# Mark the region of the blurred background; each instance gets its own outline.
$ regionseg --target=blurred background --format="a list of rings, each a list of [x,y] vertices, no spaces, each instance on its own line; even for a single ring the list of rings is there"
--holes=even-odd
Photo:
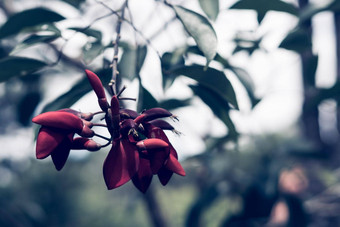
[[[35,160],[35,139],[38,128],[31,123],[32,117],[44,112],[70,107],[83,112],[94,112],[100,109],[84,73],[85,68],[97,73],[107,85],[112,75],[111,63],[117,23],[124,0],[0,0],[0,226],[229,226],[340,226],[340,108],[340,0],[224,0],[129,0],[122,23],[121,40],[119,44],[119,84],[127,86],[124,97],[137,97],[137,102],[125,101],[122,105],[139,111],[158,106],[168,109],[179,117],[179,122],[170,122],[182,134],[166,133],[178,153],[180,161],[187,173],[185,177],[174,175],[167,186],[163,187],[155,176],[148,192],[144,194],[138,191],[131,182],[111,191],[107,191],[102,175],[102,165],[109,148],[92,154],[86,151],[72,151],[69,159],[62,171],[56,171],[50,159]]]

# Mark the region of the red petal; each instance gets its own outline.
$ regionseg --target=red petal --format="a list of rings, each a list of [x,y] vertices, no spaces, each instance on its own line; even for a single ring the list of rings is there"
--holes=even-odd
[[[155,149],[147,150],[148,158],[150,161],[150,166],[153,174],[157,174],[161,167],[162,168],[165,164],[165,163],[169,157],[169,148],[162,148],[158,149]]]
[[[141,192],[145,193],[151,183],[153,175],[150,167],[150,163],[147,159],[141,158],[140,161],[139,168],[137,172],[133,177],[132,179],[133,183],[137,189],[138,188]]]
[[[101,148],[100,144],[98,144],[94,141],[90,139],[81,137],[74,138],[72,144],[71,149],[85,149],[91,151],[97,151]]]
[[[90,83],[98,98],[99,99],[106,98],[104,88],[102,84],[100,79],[99,78],[96,74],[89,70],[85,70],[87,76]]]
[[[154,149],[167,148],[169,147],[168,143],[167,143],[163,140],[155,138],[150,138],[152,139],[147,139],[137,142],[137,147],[141,149],[147,149],[145,150]]]
[[[60,111],[51,111],[53,112],[49,112],[43,113],[33,118],[32,121],[37,124],[44,126],[62,129],[68,130],[76,132],[81,132],[83,127],[83,123],[81,119],[72,113]]]
[[[169,158],[165,166],[168,170],[170,170],[179,175],[183,176],[187,175],[186,174],[183,168],[176,158],[171,154],[170,154]]]
[[[134,145],[125,140],[120,143],[117,139],[113,144],[113,145],[104,163],[103,170],[104,179],[107,186],[109,190],[116,188],[128,182],[131,178],[137,171],[139,163],[139,155],[137,149]]]
[[[164,167],[163,167],[159,170],[158,175],[158,177],[162,185],[165,186],[169,181],[173,174],[173,172],[169,170]]]
[[[73,134],[68,134],[70,135],[67,135],[55,150],[51,153],[51,157],[56,169],[59,171],[62,169],[66,162],[70,152],[72,138],[73,136]]]
[[[53,151],[62,141],[66,136],[66,135],[60,133],[46,127],[41,127],[37,138],[36,149],[36,158],[39,159],[43,159],[49,156]]]

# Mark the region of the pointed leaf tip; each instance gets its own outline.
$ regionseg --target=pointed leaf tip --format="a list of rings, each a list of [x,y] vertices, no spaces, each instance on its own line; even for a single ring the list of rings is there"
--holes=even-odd
[[[174,9],[178,17],[189,34],[193,37],[199,48],[203,53],[207,60],[206,66],[213,60],[216,54],[217,50],[217,38],[216,33],[213,27],[210,23],[207,18],[195,12],[180,6],[173,6]]]

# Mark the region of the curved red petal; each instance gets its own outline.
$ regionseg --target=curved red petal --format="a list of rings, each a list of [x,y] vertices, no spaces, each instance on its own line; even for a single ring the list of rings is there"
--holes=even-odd
[[[83,123],[81,119],[72,113],[60,111],[54,111],[50,112],[46,112],[39,115],[33,118],[32,121],[33,122],[40,125],[50,127],[68,130],[76,132],[81,132],[83,127]]]
[[[36,158],[39,159],[43,159],[49,156],[53,151],[63,140],[66,136],[66,135],[60,133],[46,127],[41,127],[39,132],[38,134],[36,146]]]
[[[72,138],[73,136],[73,134],[68,134],[70,135],[65,136],[63,140],[58,146],[51,154],[51,157],[56,169],[59,171],[63,168],[66,162],[70,152]]]
[[[153,175],[150,167],[150,163],[147,159],[141,158],[140,161],[139,168],[137,172],[132,178],[133,183],[137,189],[138,188],[141,192],[145,193],[150,185],[152,180]]]
[[[151,139],[147,139],[137,142],[137,147],[141,149],[147,149],[145,150],[154,149],[167,148],[169,147],[168,143],[167,143],[163,140],[155,138],[149,138]]]
[[[161,149],[156,149],[148,150],[148,158],[150,161],[150,166],[153,174],[157,174],[161,167],[162,168],[165,164],[165,163],[169,157],[169,148],[159,148]]]
[[[176,158],[171,154],[170,154],[169,158],[165,166],[168,170],[170,170],[175,173],[182,176],[185,176],[186,174],[183,168]]]
[[[103,167],[103,171],[104,179],[108,189],[113,189],[118,187],[128,182],[131,178],[137,171],[139,163],[138,164],[139,155],[135,146],[133,148],[125,142],[121,143],[120,141],[116,140],[113,145],[104,163]]]
[[[165,186],[169,181],[173,174],[173,172],[169,170],[164,167],[163,167],[159,170],[158,175],[158,177],[162,185]]]

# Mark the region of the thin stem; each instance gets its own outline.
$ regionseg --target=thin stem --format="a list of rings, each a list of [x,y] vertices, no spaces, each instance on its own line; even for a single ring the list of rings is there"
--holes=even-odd
[[[119,16],[119,14],[115,11],[109,7],[109,6],[102,2],[96,1],[99,3],[109,10],[114,14],[118,16],[119,19],[123,20],[125,22],[130,25],[133,29],[147,44],[150,47],[155,51],[159,58],[160,60],[161,58],[161,56],[157,49],[155,48],[151,42],[151,40],[146,37],[138,28],[136,28],[132,22],[122,16]],[[132,18],[131,16],[130,18]]]
[[[122,100],[126,100],[135,101],[138,99],[134,98],[124,97],[120,97],[117,99]]]
[[[96,136],[105,140],[111,141],[111,139],[96,133],[94,133],[94,136]]]
[[[114,45],[114,54],[112,62],[112,68],[113,66],[112,75],[112,79],[114,83],[115,84],[112,84],[113,95],[115,95],[117,91],[116,90],[117,84],[116,86],[117,76],[119,73],[117,69],[118,67],[118,57],[119,47],[119,43],[121,36],[120,31],[121,33],[121,27],[123,20],[125,12],[125,8],[127,7],[128,1],[129,0],[126,0],[123,5],[121,11],[121,15],[119,19],[118,20],[116,27],[116,37]]]
[[[94,116],[99,114],[106,113],[104,111],[99,111],[91,114]]]
[[[94,123],[91,125],[96,126],[103,127],[107,127],[107,125],[106,124]]]
[[[111,144],[112,141],[111,140],[106,143],[107,144],[101,145],[101,148],[105,147]]]
[[[117,97],[118,97],[123,93],[126,88],[126,86],[124,85],[121,90],[117,93]]]

